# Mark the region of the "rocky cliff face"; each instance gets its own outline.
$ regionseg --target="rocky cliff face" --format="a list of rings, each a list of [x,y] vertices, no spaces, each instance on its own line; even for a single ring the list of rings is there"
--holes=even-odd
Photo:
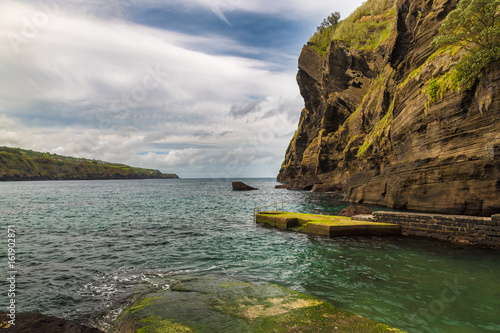
[[[360,203],[385,205],[390,207],[458,214],[487,215],[500,212],[500,162],[498,151],[500,144],[500,65],[490,69],[479,84],[470,91],[447,91],[434,100],[430,100],[427,87],[433,79],[448,72],[451,65],[461,57],[463,51],[452,49],[435,51],[430,46],[442,21],[456,6],[458,0],[397,0],[396,4],[397,16],[394,28],[389,38],[374,51],[354,50],[342,42],[334,41],[324,56],[311,45],[305,45],[300,56],[297,79],[305,104],[297,131],[288,148],[278,179],[292,189],[310,189],[315,184],[343,188],[347,193],[346,200]]]

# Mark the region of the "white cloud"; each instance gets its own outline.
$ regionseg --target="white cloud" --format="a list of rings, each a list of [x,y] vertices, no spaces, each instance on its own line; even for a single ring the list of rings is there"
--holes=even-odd
[[[198,37],[146,27],[120,20],[107,20],[68,13],[62,5],[51,16],[37,4],[29,5],[5,0],[0,6],[0,144],[70,155],[158,168],[185,176],[195,176],[227,169],[235,176],[246,175],[234,173],[254,171],[258,175],[272,176],[276,174],[289,139],[282,136],[295,129],[302,104],[295,81],[295,70],[280,72],[272,70],[276,64],[242,57],[214,55],[195,47],[217,45],[236,51],[261,52],[257,49],[245,48],[236,42],[221,36]],[[230,116],[231,106],[243,106],[258,96],[258,106],[248,112],[241,109],[237,118]],[[260,156],[280,156],[271,165]],[[30,34],[30,25],[37,27]],[[260,154],[253,153],[258,148]]]
[[[173,99],[213,101],[222,98],[227,101],[229,95],[235,103],[250,93],[262,95],[280,93],[288,94],[296,89],[292,73],[273,72],[268,69],[272,64],[246,58],[210,55],[178,45],[181,38],[186,42],[194,37],[140,26],[121,21],[99,21],[61,15],[53,19],[32,38],[19,45],[20,51],[16,53],[3,37],[0,53],[4,64],[2,76],[0,96],[25,101],[26,94],[30,95],[29,100],[48,101],[94,101],[105,102],[114,94],[115,98],[129,100],[133,107],[155,94],[160,96],[162,102]],[[11,2],[7,8],[2,8],[0,18],[1,30],[23,37],[22,30],[13,23],[11,9],[17,5]],[[39,9],[19,6],[25,10],[23,15],[21,9],[13,10],[20,20],[25,17],[33,17]],[[155,72],[162,82],[156,87],[155,76]],[[212,44],[219,44],[218,40],[214,37]]]

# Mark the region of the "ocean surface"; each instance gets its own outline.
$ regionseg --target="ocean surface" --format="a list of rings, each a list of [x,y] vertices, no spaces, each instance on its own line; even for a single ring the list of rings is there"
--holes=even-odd
[[[157,180],[0,182],[0,222],[3,238],[3,278],[0,284],[0,306],[5,310],[9,301],[7,275],[7,226],[13,226],[16,231],[16,311],[21,312],[38,312],[102,326],[110,318],[102,315],[126,301],[136,284],[153,276],[169,274],[227,276],[249,282],[272,282],[316,297],[349,311],[410,332],[500,332],[500,251],[463,247],[426,239],[399,237],[352,237],[328,238],[269,229],[255,224],[252,217],[254,207],[283,201],[285,210],[314,213],[335,214],[347,206],[340,194],[280,190],[273,179],[243,179],[248,185],[259,187],[260,191],[236,192],[231,191],[231,180],[202,179]]]

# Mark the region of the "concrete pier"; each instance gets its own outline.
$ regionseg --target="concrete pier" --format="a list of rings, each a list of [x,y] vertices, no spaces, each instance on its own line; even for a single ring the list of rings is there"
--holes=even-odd
[[[256,222],[280,229],[287,229],[305,233],[321,235],[333,237],[338,236],[353,236],[376,235],[401,235],[401,227],[396,224],[362,221],[358,220],[354,217],[335,216],[308,214],[289,212],[272,212],[261,212],[256,215]]]

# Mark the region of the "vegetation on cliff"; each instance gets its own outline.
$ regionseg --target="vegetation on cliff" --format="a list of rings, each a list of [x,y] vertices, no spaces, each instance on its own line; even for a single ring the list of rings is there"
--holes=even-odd
[[[0,180],[72,180],[95,179],[124,179],[169,178],[179,178],[174,174],[164,174],[157,170],[132,167],[125,165],[81,158],[77,158],[16,148],[0,147]]]
[[[454,67],[451,79],[459,84],[468,88],[472,88],[476,81],[481,78],[491,65],[500,60],[500,0],[461,0],[458,4],[456,9],[450,13],[444,21],[439,29],[440,35],[432,43],[433,47],[437,48],[451,46],[459,47],[464,49],[468,52],[457,63]]]
[[[313,35],[309,41],[320,53],[325,54],[330,44],[334,40],[340,40],[345,42],[353,48],[369,50],[374,49],[389,37],[390,32],[394,26],[396,15],[394,0],[368,0],[359,7],[347,18],[335,24],[320,29]]]

